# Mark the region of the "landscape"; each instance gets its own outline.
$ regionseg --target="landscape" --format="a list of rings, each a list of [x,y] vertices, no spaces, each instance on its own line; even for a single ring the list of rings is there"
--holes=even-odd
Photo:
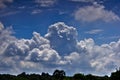
[[[120,22],[120,0],[0,0],[0,80],[120,80]]]
[[[107,75],[103,76],[98,76],[90,74],[86,75],[85,75],[81,73],[77,73],[72,76],[66,76],[65,72],[63,71],[65,70],[55,70],[52,75],[49,75],[49,73],[44,73],[43,71],[41,75],[39,74],[34,74],[36,73],[32,74],[27,74],[24,72],[23,72],[20,74],[16,75],[4,74],[0,74],[0,80],[120,80],[120,70],[115,70],[117,71],[110,74],[112,75],[108,77]]]

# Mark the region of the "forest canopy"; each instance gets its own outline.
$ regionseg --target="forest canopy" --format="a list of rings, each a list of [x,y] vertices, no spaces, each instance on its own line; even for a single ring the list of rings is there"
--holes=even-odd
[[[66,74],[64,70],[55,70],[51,76],[49,73],[42,72],[41,74],[34,74],[36,73],[32,74],[27,74],[24,72],[23,72],[20,74],[16,75],[4,74],[0,74],[0,80],[120,80],[120,69],[118,70],[115,71],[117,72],[112,72],[110,76],[104,75],[106,76],[98,76],[90,74],[86,75],[85,75],[81,73],[77,73],[72,76],[66,76]]]

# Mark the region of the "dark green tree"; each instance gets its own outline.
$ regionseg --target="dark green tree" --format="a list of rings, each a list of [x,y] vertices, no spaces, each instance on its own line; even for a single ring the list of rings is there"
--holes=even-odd
[[[25,77],[27,75],[25,74],[27,73],[23,72],[17,76],[21,77]]]
[[[86,75],[86,79],[89,80],[98,80],[96,76],[89,74],[90,75]]]
[[[41,75],[41,80],[52,80],[52,78],[48,73],[44,73],[44,71]]]
[[[63,80],[66,74],[65,75],[65,71],[61,70],[55,70],[53,74],[53,78],[56,80]]]
[[[28,80],[27,77],[26,73],[25,72],[21,72],[23,73],[17,75],[17,79],[22,80]]]
[[[118,70],[116,70],[116,72],[111,73],[111,75],[110,79],[113,80],[120,80],[120,69]]]
[[[77,73],[79,74],[75,74],[73,77],[74,80],[86,80],[85,76],[83,75],[85,74]]]

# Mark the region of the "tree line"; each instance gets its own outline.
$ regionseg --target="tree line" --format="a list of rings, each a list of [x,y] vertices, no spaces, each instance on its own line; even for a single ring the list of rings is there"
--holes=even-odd
[[[44,73],[44,72],[41,74],[27,74],[24,72],[23,72],[20,74],[16,75],[4,74],[0,74],[0,80],[120,80],[120,69],[118,70],[115,71],[117,72],[112,72],[110,76],[109,77],[107,76],[101,76],[103,77],[99,76],[96,76],[91,74],[85,75],[81,73],[74,74],[73,76],[66,76],[65,71],[63,70],[55,70],[51,76],[49,73]]]

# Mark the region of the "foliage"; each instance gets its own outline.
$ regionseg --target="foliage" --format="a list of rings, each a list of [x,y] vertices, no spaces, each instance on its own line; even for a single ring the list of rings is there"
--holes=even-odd
[[[63,80],[65,76],[65,72],[62,70],[55,70],[53,74],[53,76],[54,80],[57,80],[55,79],[59,80]]]
[[[116,70],[116,72],[111,73],[111,80],[120,80],[120,69],[118,70]]]
[[[7,74],[0,74],[0,80],[120,80],[120,69],[115,72],[112,72],[110,77],[106,76],[100,77],[102,76],[97,76],[90,74],[86,75],[79,73],[72,75],[74,76],[68,77],[70,76],[64,76],[66,75],[64,71],[65,70],[55,70],[53,73],[53,75],[49,75],[48,73],[44,73],[44,71],[41,75],[39,74],[27,74],[24,72],[20,74],[16,75],[18,76]]]

